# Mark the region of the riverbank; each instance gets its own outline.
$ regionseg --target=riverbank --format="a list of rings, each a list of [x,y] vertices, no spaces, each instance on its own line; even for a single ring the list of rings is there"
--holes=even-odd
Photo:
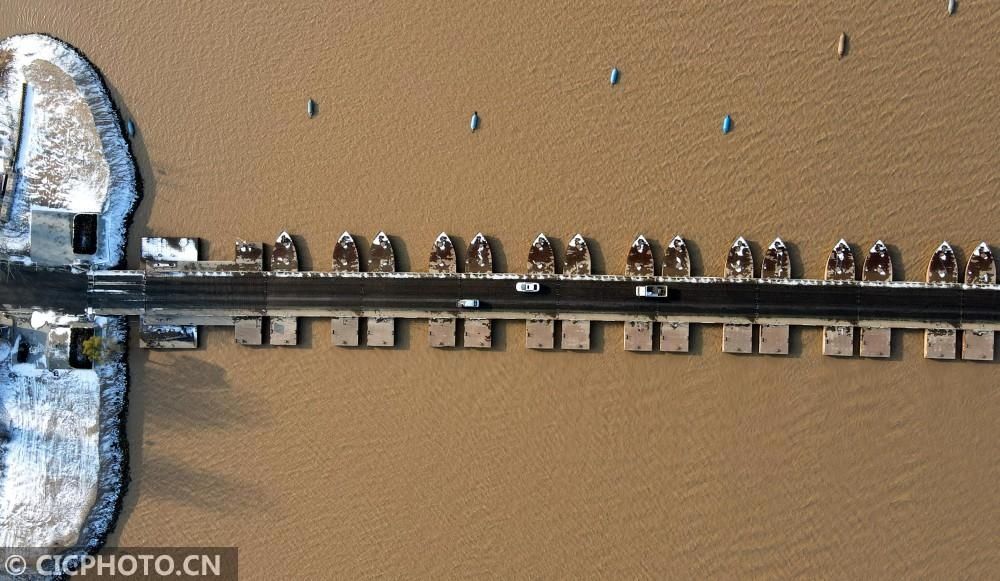
[[[0,419],[3,428],[0,450],[0,546],[50,548],[54,551],[96,551],[113,528],[127,484],[127,445],[124,435],[128,382],[127,356],[124,349],[112,349],[90,369],[74,359],[71,337],[74,330],[98,336],[108,345],[128,345],[126,320],[116,317],[87,317],[85,313],[21,312],[4,313],[0,345]],[[12,213],[0,227],[0,260],[67,268],[113,268],[123,261],[128,222],[138,198],[135,164],[107,88],[91,64],[69,45],[45,35],[13,36],[0,41],[0,154],[11,185],[5,194]],[[77,248],[79,216],[96,216],[96,229],[84,235],[96,237],[91,248]]]

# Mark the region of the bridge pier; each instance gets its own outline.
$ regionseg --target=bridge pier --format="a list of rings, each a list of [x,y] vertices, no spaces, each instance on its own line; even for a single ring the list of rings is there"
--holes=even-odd
[[[766,251],[762,264],[761,279],[789,279],[791,274],[789,251],[780,237],[774,240]],[[758,345],[758,352],[762,354],[779,355],[787,355],[789,351],[789,326],[778,324],[763,324],[759,326]]]
[[[457,261],[454,246],[450,238],[446,233],[442,231],[433,244],[429,258],[429,272],[443,274],[457,272]],[[453,318],[438,317],[428,319],[428,338],[430,346],[437,348],[449,348],[456,347],[457,319]]]
[[[395,272],[395,261],[394,252],[390,240],[386,234],[380,231],[372,241],[368,262],[368,272]],[[392,347],[395,343],[395,319],[390,317],[375,316],[367,319],[367,345],[375,347]]]
[[[951,284],[957,283],[959,278],[959,270],[956,255],[946,240],[933,253],[927,268],[926,282],[930,283]],[[957,332],[953,329],[926,329],[925,336],[924,357],[930,359],[954,360],[957,356]]]
[[[262,345],[263,341],[262,321],[262,317],[234,317],[235,334],[235,340],[237,344],[251,346]]]
[[[360,271],[360,258],[356,243],[351,235],[345,231],[338,240],[332,252],[332,271],[340,273],[356,273]],[[333,317],[331,321],[331,339],[333,345],[344,347],[359,347],[360,339],[359,317]]]
[[[592,275],[592,262],[589,247],[581,234],[577,233],[568,243],[565,257],[564,274],[572,276]],[[560,325],[562,334],[560,346],[565,350],[590,350],[591,323],[587,320],[563,320]]]
[[[661,274],[665,277],[691,277],[691,270],[690,259],[685,241],[681,236],[675,236],[666,248]],[[659,350],[665,352],[685,353],[689,351],[689,323],[685,322],[660,323]]]
[[[994,256],[989,246],[984,241],[975,249],[968,262],[966,270],[966,284],[975,286],[996,284],[997,270]],[[966,360],[994,360],[994,331],[975,329],[963,331],[963,341],[962,358]]]
[[[891,257],[886,246],[881,240],[877,240],[870,250],[865,260],[862,273],[862,279],[868,281],[888,282],[892,280],[893,268]],[[860,356],[871,358],[888,358],[891,353],[891,328],[883,328],[861,327]]]
[[[854,281],[856,277],[855,262],[853,252],[845,240],[841,239],[834,247],[828,259],[825,274],[825,280],[842,281]],[[854,328],[850,326],[824,326],[824,333],[823,354],[829,356],[850,357],[854,355]]]
[[[299,268],[299,263],[297,249],[291,237],[286,230],[278,236],[272,252],[271,267],[272,271],[297,272]],[[298,322],[296,317],[269,317],[269,332],[268,341],[270,345],[287,346],[297,344],[297,338]]]
[[[743,279],[754,278],[754,262],[752,252],[744,237],[739,237],[732,245],[727,256],[725,271],[725,277],[732,279]],[[723,325],[723,340],[722,351],[726,353],[744,354],[752,353],[753,345],[753,324],[727,323]]]
[[[540,233],[533,242],[528,254],[527,269],[527,274],[556,274],[554,251],[550,242],[544,234]],[[555,348],[555,320],[551,318],[531,318],[526,321],[525,330],[525,344],[527,348],[549,350]]]
[[[475,235],[470,243],[466,258],[466,272],[473,273],[493,273],[493,263],[491,249],[486,237],[480,232]],[[468,348],[489,349],[492,345],[492,321],[488,319],[469,318],[464,321],[464,340],[463,345]]]
[[[627,255],[625,272],[626,276],[638,276],[647,277],[655,275],[655,263],[651,246],[643,235],[639,235],[632,244]],[[654,322],[645,320],[631,320],[624,323],[624,350],[629,351],[640,351],[647,352],[653,350]]]

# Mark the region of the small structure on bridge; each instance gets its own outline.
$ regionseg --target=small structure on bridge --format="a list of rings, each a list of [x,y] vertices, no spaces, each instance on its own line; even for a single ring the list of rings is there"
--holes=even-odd
[[[582,235],[578,233],[568,242],[565,258],[565,267],[563,271],[565,275],[574,276],[583,276],[592,274],[592,262],[588,244]],[[561,348],[568,350],[590,350],[590,337],[591,321],[583,319],[575,319],[569,320],[563,319],[561,323],[562,334],[561,341]]]
[[[146,268],[152,270],[167,270],[176,269],[179,263],[197,263],[199,256],[199,239],[184,237],[143,237],[141,241],[140,256]],[[196,348],[198,344],[198,326],[171,324],[167,322],[147,323],[143,317],[140,321],[139,343],[141,348],[152,349],[183,349]]]
[[[691,277],[690,259],[686,243],[682,237],[678,235],[673,238],[664,251],[664,258],[662,266],[662,277]],[[666,352],[689,352],[689,322],[670,322],[660,324],[660,337],[659,350]]]
[[[30,256],[33,263],[43,266],[61,266],[73,264],[89,264],[97,252],[99,220],[97,214],[89,213],[80,213],[59,209],[52,209],[34,205],[30,212]]]
[[[198,348],[198,327],[194,325],[174,325],[158,324],[148,325],[143,323],[140,327],[140,347],[148,349],[177,349]]]
[[[856,277],[855,262],[853,252],[845,240],[841,239],[834,247],[828,259],[825,272],[826,280],[843,281],[854,281]],[[824,334],[823,355],[852,357],[854,353],[854,330],[852,326],[844,325],[824,327]]]
[[[926,282],[937,284],[954,284],[959,282],[959,269],[956,256],[952,248],[946,240],[934,252],[927,267]],[[949,328],[925,329],[924,357],[930,359],[955,360],[957,353],[957,333],[955,329]]]
[[[893,264],[887,247],[881,240],[877,240],[868,253],[863,266],[862,279],[866,281],[888,282],[892,280],[893,274]],[[860,352],[861,357],[884,358],[889,357],[891,352],[891,328],[884,328],[861,327]]]
[[[655,263],[651,246],[643,235],[639,235],[632,244],[627,254],[625,272],[626,276],[633,276],[646,277],[655,276]],[[623,337],[625,351],[653,351],[653,340],[654,324],[652,320],[637,319],[625,321]]]
[[[175,268],[178,262],[197,262],[199,258],[199,239],[184,237],[142,237],[141,242],[141,258],[147,268],[170,269]]]
[[[990,248],[985,242],[981,242],[970,256],[966,270],[965,284],[975,286],[996,284],[997,276],[997,270],[994,256]],[[994,332],[986,329],[963,330],[963,343],[962,358],[966,360],[994,360]]]
[[[493,272],[493,261],[491,248],[485,236],[480,232],[475,235],[469,245],[466,260],[466,272],[487,274]],[[490,319],[469,318],[464,321],[464,347],[489,349],[492,345],[492,323]]]
[[[782,239],[778,236],[769,246],[765,252],[762,262],[761,279],[783,280],[791,278],[790,256],[789,251]],[[758,352],[762,354],[787,355],[789,351],[789,326],[781,324],[761,324],[759,328],[758,345]]]
[[[334,273],[356,273],[360,271],[360,262],[358,249],[352,236],[346,230],[340,237],[333,250],[332,257],[332,268]],[[337,346],[354,347],[359,345],[359,317],[333,317],[331,321],[331,333],[332,343]]]
[[[263,269],[263,245],[259,243],[251,242],[243,240],[236,240],[234,250],[235,260],[238,270],[256,270],[258,271]]]
[[[556,274],[554,249],[545,234],[540,232],[532,243],[528,253],[527,264],[527,274]],[[536,349],[553,349],[555,340],[555,319],[550,316],[546,318],[533,318],[526,321],[526,332],[525,339],[527,348]]]
[[[428,269],[430,273],[448,274],[457,272],[457,259],[453,243],[450,238],[445,232],[441,232],[435,240],[429,256]],[[457,319],[453,317],[433,317],[428,320],[428,338],[431,346],[440,348],[456,346]]]
[[[754,277],[754,261],[752,251],[746,240],[741,235],[733,244],[728,252],[725,267],[725,278],[732,279],[749,279]],[[723,340],[722,351],[728,353],[752,353],[753,345],[753,324],[735,323],[725,323],[723,327]]]
[[[389,237],[381,230],[373,240],[369,251],[368,266],[369,272],[380,272],[384,273],[395,272],[396,268],[394,252]],[[367,324],[367,345],[378,347],[394,347],[395,319],[390,317],[376,316],[368,319]]]
[[[247,271],[259,271],[263,269],[263,244],[241,240],[237,240],[234,245],[234,260],[231,264],[234,270]],[[242,345],[261,345],[263,341],[263,318],[259,316],[245,316],[243,317],[234,317],[235,335],[235,342]],[[208,263],[198,262],[209,268],[213,266],[219,270],[227,268],[226,263]]]

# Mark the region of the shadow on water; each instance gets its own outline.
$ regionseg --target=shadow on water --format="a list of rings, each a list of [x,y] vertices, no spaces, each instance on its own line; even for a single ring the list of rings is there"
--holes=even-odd
[[[500,240],[491,236],[487,236],[487,240],[489,244],[492,256],[494,272],[508,272],[508,263],[506,255],[504,243]]]
[[[604,353],[606,346],[606,338],[605,334],[609,331],[609,325],[616,327],[620,327],[621,323],[611,323],[599,321],[591,321],[590,349],[586,351],[574,351],[578,353],[593,353],[597,354]]]
[[[159,499],[217,513],[258,513],[262,507],[266,506],[266,492],[253,483],[242,479],[238,480],[214,471],[198,468],[161,455],[156,450],[151,450],[148,457],[143,461],[141,468],[142,473],[143,493]]]
[[[587,237],[585,238],[590,254],[591,258],[592,274],[609,274],[606,260],[602,245],[600,241]]]
[[[314,330],[314,325],[321,322],[321,319],[300,317],[297,320],[297,328],[298,340],[296,345],[288,347],[302,349],[309,349],[313,348],[314,344],[313,334]]]
[[[906,334],[903,329],[890,329],[890,356],[888,359],[892,361],[902,361],[904,352],[904,337]],[[922,332],[921,337],[922,339],[923,333]]]
[[[508,334],[512,322],[504,320],[493,320],[491,328],[492,340],[491,348],[485,351],[507,352],[508,348]]]
[[[897,246],[893,244],[887,244],[886,246],[892,262],[893,280],[906,280],[906,274],[905,265],[903,261],[901,252]]]
[[[310,248],[305,238],[299,235],[290,233],[292,239],[297,251],[299,263],[299,270],[306,271],[315,270],[312,253]],[[323,270],[328,270],[324,268]]]
[[[555,273],[562,273],[564,270],[565,252],[567,243],[566,239],[555,237],[547,237],[552,247],[554,259],[555,269]],[[527,255],[533,241],[534,240],[526,242],[525,247],[525,267],[527,264]]]
[[[392,246],[395,260],[395,267],[397,272],[411,272],[412,266],[409,254],[408,245],[404,239],[394,235],[389,235],[390,242]]]
[[[783,240],[788,250],[790,265],[790,274],[791,278],[806,278],[806,271],[800,248],[796,243]]]
[[[704,338],[704,333],[705,325],[693,323],[689,325],[689,351],[686,355],[699,356],[703,354],[705,341]]]
[[[137,328],[130,331],[129,409],[127,419],[131,481],[123,503],[119,523],[126,523],[143,495],[180,501],[196,506],[223,511],[239,509],[258,504],[262,493],[248,483],[235,481],[209,471],[189,467],[156,451],[157,441],[148,438],[147,425],[158,435],[182,430],[186,435],[219,433],[245,428],[248,418],[253,418],[255,425],[266,425],[272,420],[253,393],[236,389],[227,380],[225,367],[187,355],[178,355],[165,362],[151,361],[149,351],[139,349]],[[122,526],[118,526],[109,539],[110,544],[116,544]]]
[[[803,335],[804,327],[792,325],[789,330],[789,351],[788,356],[798,358],[802,356],[804,351],[803,344]]]
[[[753,271],[751,274],[752,277],[759,277],[766,247],[761,245],[760,243],[754,240],[746,240],[751,250],[751,254],[753,258]],[[771,244],[767,241],[767,245]]]
[[[688,251],[689,261],[692,276],[705,276],[708,274],[704,264],[700,246],[698,242],[685,238],[684,241]]]

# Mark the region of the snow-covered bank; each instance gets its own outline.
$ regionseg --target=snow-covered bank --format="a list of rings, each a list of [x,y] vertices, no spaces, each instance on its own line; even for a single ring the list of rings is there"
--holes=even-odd
[[[93,552],[104,542],[118,514],[127,481],[127,458],[124,428],[128,374],[125,350],[114,352],[92,369],[74,369],[66,362],[68,327],[88,327],[111,343],[127,346],[127,325],[123,318],[56,316],[52,314],[0,313],[0,446],[0,548],[23,546],[62,548]],[[97,268],[113,268],[122,264],[128,223],[138,198],[137,173],[119,117],[100,76],[81,54],[59,40],[44,35],[22,35],[0,40],[0,158],[6,171],[13,167],[16,145],[19,141],[10,220],[0,226],[0,260],[31,262],[32,243],[31,210],[61,210],[72,214],[95,213],[99,216],[97,252],[85,261]],[[28,83],[23,136],[17,135],[22,119],[23,84]],[[63,242],[46,236],[47,246]]]
[[[43,353],[37,353],[37,360],[17,364],[14,359],[15,344],[3,340],[0,344],[0,407],[3,411],[4,440],[0,484],[0,547],[93,547],[95,541],[105,537],[113,521],[124,483],[124,455],[121,443],[122,417],[127,372],[123,353],[118,353],[106,362],[91,369],[46,369]],[[123,319],[98,320],[100,333],[116,341],[125,341],[126,326]]]
[[[48,36],[33,34],[10,37],[0,41],[0,152],[4,160],[12,159],[17,141],[22,142],[26,150],[17,152],[18,162],[23,168],[15,183],[12,218],[0,227],[0,255],[25,260],[30,251],[30,210],[32,206],[100,214],[101,232],[94,263],[107,267],[117,266],[123,259],[128,221],[138,198],[136,168],[122,130],[121,122],[108,92],[97,72],[84,57],[67,44]],[[25,111],[27,134],[22,138],[17,135],[22,106],[22,87],[25,82],[30,86]]]

